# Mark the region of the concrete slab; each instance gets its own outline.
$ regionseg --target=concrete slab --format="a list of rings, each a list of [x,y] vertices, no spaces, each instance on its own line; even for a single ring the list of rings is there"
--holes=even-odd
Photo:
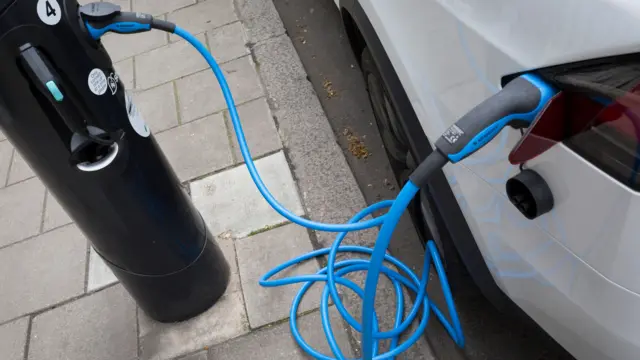
[[[9,141],[0,141],[0,185],[4,186],[6,181],[8,178],[8,173],[10,164],[12,160],[13,148]],[[0,135],[0,137],[4,137],[4,135]]]
[[[0,287],[2,291],[2,305],[0,309],[0,322],[4,321],[48,307],[83,293],[84,289],[84,277],[86,257],[86,240],[79,230],[72,224],[29,240],[3,249],[0,253],[0,282]]]
[[[265,97],[241,105],[237,108],[244,134],[247,141],[252,158],[260,157],[265,154],[275,151],[283,147],[279,136],[271,113]],[[243,162],[243,160],[235,133],[231,130],[232,134],[231,136],[233,152],[237,163]],[[228,129],[233,129],[228,111],[226,117]]]
[[[158,142],[181,181],[189,180],[226,167],[233,163],[230,146],[222,114],[218,113],[166,131],[157,135]]]
[[[133,10],[138,12],[149,13],[154,16],[174,11],[183,7],[185,7],[196,3],[198,0],[132,0]]]
[[[218,83],[212,71],[207,69],[177,81],[178,95],[182,122],[187,122],[209,114],[217,112],[227,107]],[[231,61],[221,66],[235,101],[237,105],[263,96],[263,90],[253,63],[250,56],[245,57]]]
[[[145,360],[164,360],[201,350],[208,346],[218,344],[246,333],[249,331],[241,292],[225,293],[217,303],[204,313],[196,317],[180,323],[166,324],[153,321],[143,311],[139,311],[140,343],[142,354],[141,358]]]
[[[136,315],[135,303],[121,286],[115,286],[99,292],[39,315],[33,319],[28,360],[44,360],[55,359],[78,360],[137,360]]]
[[[37,178],[34,178],[0,190],[0,228],[2,231],[0,234],[0,246],[5,246],[39,233],[42,216],[45,188]]]
[[[138,107],[146,122],[153,133],[158,133],[168,129],[179,125],[176,100],[176,96],[174,90],[174,83],[171,82],[143,91],[135,93],[134,97],[136,106]]]
[[[136,85],[137,89],[145,89],[153,87],[177,78],[191,74],[207,68],[208,66],[200,54],[190,44],[183,40],[150,51],[136,56],[135,61]],[[196,36],[201,42],[205,42],[205,34],[201,34]]]
[[[167,20],[177,25],[193,34],[197,34],[205,31],[214,29],[238,20],[233,4],[233,0],[218,0],[216,1],[206,1],[198,3],[192,6],[185,7],[168,14]],[[177,35],[171,35],[171,41],[176,41],[180,39]]]
[[[161,31],[151,31],[142,33],[123,35],[124,34],[108,33],[101,38],[101,41],[111,58],[113,62],[117,62],[135,55],[141,54],[153,49],[159,48],[168,43],[167,34]]]
[[[44,216],[43,231],[47,231],[70,223],[73,221],[72,220],[65,210],[59,203],[53,194],[49,191],[47,191],[46,203],[45,205]]]
[[[202,351],[200,352],[176,359],[177,360],[208,360],[208,355],[207,351]]]
[[[8,184],[9,185],[31,178],[35,177],[35,174],[28,163],[24,159],[18,151],[14,149],[14,153],[9,175]]]
[[[27,331],[29,322],[29,318],[25,317],[0,326],[0,358],[6,360],[24,360],[24,352],[27,339]]]
[[[248,41],[247,35],[241,22],[236,22],[211,30],[206,33],[211,53],[219,63],[225,63],[231,60],[244,56],[249,55],[249,50],[246,45]]]
[[[91,246],[90,248],[89,263],[88,274],[87,291],[90,292],[117,282],[119,281],[104,261]]]
[[[302,285],[298,284],[276,288],[266,288],[259,285],[258,281],[265,273],[280,264],[301,255],[311,252],[313,248],[306,229],[294,224],[290,224],[252,236],[237,240],[236,244],[242,287],[245,298],[250,325],[254,329],[289,317],[290,307],[293,299]],[[322,290],[322,286],[318,285],[311,288],[307,293],[300,306],[299,313],[307,312],[319,306]],[[283,273],[275,278],[283,278],[298,275],[314,275],[319,269],[316,260],[310,260]]]
[[[218,234],[228,231],[236,238],[244,237],[253,231],[287,221],[270,207],[258,191],[251,179],[246,166],[243,165],[191,183],[191,194],[195,205],[201,213],[207,224],[214,234]],[[297,193],[297,189],[283,152],[278,152],[255,162],[256,167],[268,189],[281,204],[295,214],[302,215],[303,210]]]
[[[209,349],[209,360],[226,359],[261,360],[266,359],[309,360],[309,356],[305,355],[290,334],[289,323],[285,322],[272,327],[268,327],[245,336]],[[319,311],[299,318],[298,324],[302,335],[308,344],[323,354],[334,358],[326,340],[321,324]],[[353,358],[348,336],[337,310],[330,308],[330,317],[332,328],[339,346],[346,358]]]
[[[114,64],[114,68],[120,79],[123,83],[126,89],[134,89],[134,75],[133,62],[133,58],[129,58]]]

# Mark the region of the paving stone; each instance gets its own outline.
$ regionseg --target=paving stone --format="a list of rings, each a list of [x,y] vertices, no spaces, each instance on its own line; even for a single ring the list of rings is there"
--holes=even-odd
[[[24,159],[18,151],[14,149],[14,154],[10,170],[9,177],[7,185],[10,185],[31,178],[35,176],[35,174],[28,163]]]
[[[133,11],[148,13],[155,16],[156,15],[167,13],[196,3],[198,0],[133,0]]]
[[[0,246],[4,246],[37,234],[39,232],[41,223],[45,188],[37,178],[33,178],[24,182],[10,186],[0,190],[0,230]]]
[[[54,359],[77,360],[132,360],[137,358],[136,319],[136,308],[134,302],[122,286],[114,286],[37,316],[33,320],[29,353],[29,360],[45,360]]]
[[[186,122],[225,109],[226,104],[218,83],[212,71],[205,70],[177,81],[178,95],[182,121]],[[231,90],[236,105],[263,96],[263,90],[250,55],[242,58],[228,62],[221,67]]]
[[[267,359],[310,360],[303,352],[290,334],[289,324],[286,322],[254,332],[245,336],[211,348],[209,354],[209,360],[228,359],[258,360]],[[321,353],[333,358],[335,357],[331,351],[322,328],[320,315],[318,311],[299,318],[298,325],[302,335],[306,342]],[[331,325],[335,335],[337,343],[346,358],[354,358],[350,345],[349,338],[337,311],[332,306],[329,311]]]
[[[218,113],[196,121],[166,131],[157,135],[158,142],[181,181],[189,180],[228,166],[233,163],[230,146],[222,114]]]
[[[251,327],[256,328],[288,318],[291,304],[302,284],[276,288],[266,288],[259,285],[258,281],[268,271],[280,264],[303,254],[314,251],[306,229],[294,224],[290,224],[236,241],[242,288],[245,296],[247,311]],[[300,306],[299,313],[303,313],[318,307],[322,292],[322,287],[318,285],[312,287],[307,293]],[[315,274],[318,270],[317,263],[314,259],[283,273],[276,278],[282,278],[296,275]]]
[[[134,89],[134,79],[133,62],[133,58],[129,58],[114,64],[114,68],[119,77],[123,83],[126,89]]]
[[[178,117],[176,105],[176,100],[173,83],[170,82],[151,89],[136,93],[134,96],[136,105],[139,109],[147,123],[153,132],[157,133],[178,125]]]
[[[249,40],[254,44],[269,38],[284,34],[285,30],[282,22],[272,0],[236,0],[238,10],[249,35]]]
[[[167,15],[167,20],[178,25],[182,28],[193,34],[197,34],[209,30],[217,28],[223,25],[231,23],[238,20],[237,16],[234,9],[233,0],[217,0],[215,1],[209,1],[201,2],[195,5],[180,9]],[[171,35],[171,40],[176,41],[181,38],[175,35]]]
[[[250,152],[253,158],[258,157],[281,148],[283,148],[271,113],[265,97],[257,100],[246,103],[238,107],[238,113],[245,136],[247,140]],[[238,144],[237,137],[233,133],[231,137],[233,150],[236,162],[242,162],[243,160]],[[230,119],[230,115],[227,112],[228,126],[229,129],[233,129]]]
[[[159,323],[149,318],[143,311],[139,311],[140,343],[143,360],[164,360],[201,350],[210,345],[218,344],[249,332],[241,291],[232,293],[227,292],[217,303],[204,313],[196,317],[180,323]]]
[[[12,160],[13,148],[9,141],[0,141],[0,185],[4,185],[8,177],[9,166]]]
[[[236,252],[234,240],[228,233],[217,236],[216,241],[220,247],[226,259],[229,263],[230,269],[230,281],[227,290],[228,293],[232,293],[241,290],[241,285]]]
[[[250,52],[246,45],[248,40],[247,35],[241,22],[236,22],[207,32],[207,36],[209,43],[211,52],[217,62],[224,63],[229,61],[249,54]]]
[[[124,34],[109,33],[105,34],[101,39],[103,45],[109,54],[114,63],[133,56],[144,53],[152,49],[158,48],[168,43],[167,34],[161,31],[151,31],[142,33],[122,35]]]
[[[146,89],[189,74],[194,73],[209,67],[201,55],[190,44],[183,40],[153,50],[135,57],[136,85],[138,89]],[[205,34],[201,34],[196,36],[200,41],[205,42]]]
[[[118,280],[110,269],[101,257],[95,251],[92,246],[90,249],[89,263],[88,276],[87,291],[90,292],[109,285],[118,282]]]
[[[191,183],[191,194],[195,205],[201,213],[210,229],[215,235],[228,231],[235,237],[244,237],[253,231],[287,221],[271,208],[258,191],[250,177],[246,166],[242,165]],[[294,181],[283,152],[279,152],[254,162],[264,183],[274,197],[285,207],[295,214],[302,215],[303,211]]]
[[[4,325],[0,326],[0,359],[7,360],[24,360],[24,355],[25,345],[27,338],[27,331],[29,319],[25,317]]]
[[[0,309],[0,322],[50,306],[83,293],[86,255],[86,240],[80,231],[73,225],[64,227],[3,249],[0,253],[0,282],[0,289],[2,289],[2,305]]]
[[[47,190],[47,195],[45,208],[44,221],[43,231],[47,231],[52,229],[58,227],[71,223],[73,221],[51,192]]]
[[[208,360],[207,351],[202,351],[200,352],[176,359],[177,360]]]

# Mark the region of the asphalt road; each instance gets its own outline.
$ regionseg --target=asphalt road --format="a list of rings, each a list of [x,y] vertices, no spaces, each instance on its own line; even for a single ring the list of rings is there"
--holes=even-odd
[[[300,57],[328,117],[334,132],[367,202],[371,204],[382,199],[391,199],[395,197],[399,189],[386,156],[377,128],[359,67],[343,29],[339,13],[332,0],[273,0]],[[463,359],[478,360],[482,359],[529,360],[552,359],[574,359],[538,328],[496,311],[479,293],[472,285],[456,293],[456,302],[468,343],[464,350],[456,349],[444,330],[435,319],[431,319],[426,336],[436,359]],[[390,249],[391,253],[413,269],[421,269],[424,250],[409,217],[405,216],[401,221],[395,233]],[[437,303],[441,300],[437,286],[430,286],[429,294]]]

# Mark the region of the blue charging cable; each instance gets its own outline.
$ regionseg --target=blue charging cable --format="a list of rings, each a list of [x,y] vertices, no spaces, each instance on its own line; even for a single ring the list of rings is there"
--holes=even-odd
[[[176,26],[174,32],[195,47],[206,60],[217,78],[228,108],[243,158],[254,183],[270,206],[289,221],[314,230],[339,233],[332,247],[318,250],[291,260],[274,268],[260,279],[260,286],[275,287],[298,283],[304,284],[294,299],[290,314],[290,328],[295,341],[313,358],[323,360],[346,359],[338,345],[332,330],[329,318],[329,298],[333,301],[337,310],[352,328],[363,334],[362,349],[363,359],[393,359],[416,342],[425,331],[431,309],[458,346],[464,347],[464,337],[453,299],[438,251],[433,241],[428,241],[422,277],[418,276],[405,265],[386,253],[393,232],[401,216],[419,189],[410,181],[405,185],[396,199],[383,201],[370,206],[359,212],[347,224],[328,224],[316,222],[297,216],[282,206],[268,190],[260,177],[250,154],[232,94],[222,71],[206,47],[190,33]],[[315,282],[325,282],[320,306],[322,325],[334,357],[327,356],[314,349],[304,340],[296,324],[298,307],[305,293]],[[374,307],[376,288],[380,274],[385,275],[393,284],[397,298],[394,330],[380,332]],[[305,261],[328,255],[327,266],[313,275],[296,276],[275,280],[270,279],[282,271]],[[444,314],[426,295],[430,267],[432,262],[439,276],[451,321],[447,320]],[[371,228],[382,225],[374,249],[358,246],[340,246],[348,232]],[[362,325],[349,313],[338,295],[337,285],[345,286],[363,299]],[[399,345],[399,337],[417,317],[421,309],[423,313],[418,329],[403,343]],[[364,292],[358,285],[344,277],[351,272],[368,271]],[[417,295],[414,305],[404,320],[404,305],[403,286]],[[365,254],[371,256],[370,260],[355,259],[336,262],[336,255],[342,252]],[[391,340],[390,351],[378,355],[378,342],[386,339]],[[369,220],[362,219],[383,208],[390,208],[386,214]],[[404,275],[384,265],[385,261],[398,267]]]

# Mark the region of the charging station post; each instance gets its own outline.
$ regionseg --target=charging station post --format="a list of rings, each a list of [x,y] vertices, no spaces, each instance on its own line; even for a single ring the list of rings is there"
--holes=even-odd
[[[93,247],[140,306],[150,317],[163,322],[181,321],[205,311],[221,297],[229,283],[229,266],[201,216],[192,203],[115,71],[111,59],[101,44],[90,37],[79,17],[77,0],[40,0],[28,1],[0,0],[0,128],[86,236]]]

